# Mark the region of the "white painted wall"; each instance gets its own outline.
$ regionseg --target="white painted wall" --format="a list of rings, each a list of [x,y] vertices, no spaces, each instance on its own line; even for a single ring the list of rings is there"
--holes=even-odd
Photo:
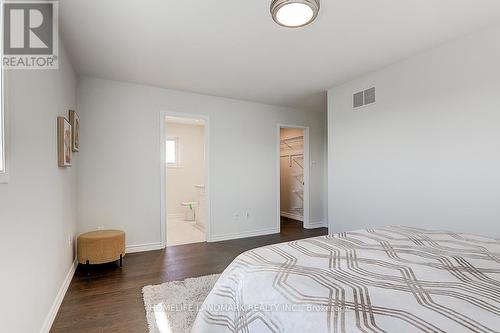
[[[68,169],[58,168],[57,161],[56,116],[68,116],[68,110],[76,107],[75,99],[76,83],[75,75],[60,41],[59,70],[13,70],[8,72],[7,91],[7,110],[9,118],[9,135],[7,139],[9,154],[10,179],[8,184],[0,184],[0,261],[1,265],[0,282],[0,331],[5,332],[31,333],[40,331],[62,284],[73,262],[74,254],[73,247],[68,241],[75,236],[77,219],[76,214],[76,176],[79,154],[74,154],[73,167]]]
[[[311,220],[324,221],[326,215],[324,165],[326,137],[325,114],[300,111],[266,105],[131,84],[88,78],[82,78],[79,82],[77,93],[78,106],[81,112],[81,148],[78,197],[79,231],[93,230],[99,226],[126,230],[128,245],[157,244],[161,241],[160,228],[160,111],[171,111],[210,116],[211,189],[212,239],[218,239],[276,232],[277,196],[276,185],[277,141],[276,128],[278,123],[307,126],[311,127],[311,161],[315,162],[311,170]],[[240,220],[233,219],[235,212],[240,214]],[[251,216],[247,219],[243,217],[246,210]]]
[[[304,153],[304,138],[300,141],[290,141],[288,146],[283,144],[280,147],[281,152],[280,165],[280,200],[281,212],[283,216],[293,218],[297,220],[303,221],[303,212],[292,209],[295,207],[304,207],[304,201],[296,194],[292,192],[295,190],[304,190],[304,185],[300,182],[304,180],[304,177],[298,178],[294,176],[298,174],[304,174],[304,169],[294,162],[290,166],[290,159],[287,155]],[[306,130],[295,128],[280,128],[281,140],[300,136],[304,136]],[[303,164],[304,160],[303,159],[298,161]]]
[[[332,232],[388,225],[409,225],[432,228],[441,228],[495,236],[500,236],[500,48],[500,25],[468,36],[330,90],[328,111],[329,145],[329,221]],[[352,111],[352,93],[376,85],[377,103],[357,111]]]
[[[167,177],[169,186],[166,187],[167,203],[167,211],[169,216],[175,216],[184,215],[184,210],[181,206],[181,202],[186,202],[197,201],[199,195],[197,190],[194,185],[204,184],[204,143],[205,137],[204,130],[204,126],[173,123],[171,122],[166,122],[166,133],[167,137],[174,137],[178,139],[179,153],[179,165],[167,168]]]

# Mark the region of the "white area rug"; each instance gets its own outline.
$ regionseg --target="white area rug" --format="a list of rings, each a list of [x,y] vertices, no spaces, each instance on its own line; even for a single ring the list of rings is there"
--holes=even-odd
[[[143,295],[147,320],[149,328],[149,333],[184,333],[189,332],[196,317],[198,310],[221,274],[216,274],[195,278],[191,278],[181,281],[168,282],[160,285],[150,285],[143,288]]]

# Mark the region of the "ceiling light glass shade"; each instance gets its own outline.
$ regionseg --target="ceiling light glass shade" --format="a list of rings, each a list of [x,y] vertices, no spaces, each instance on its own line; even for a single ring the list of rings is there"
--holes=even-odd
[[[293,28],[301,27],[311,23],[317,17],[320,7],[319,0],[274,0],[271,4],[271,13],[275,22],[282,26]]]

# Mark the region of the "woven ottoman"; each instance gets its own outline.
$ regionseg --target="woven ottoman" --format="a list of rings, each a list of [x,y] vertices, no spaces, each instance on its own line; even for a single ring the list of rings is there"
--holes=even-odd
[[[119,260],[121,268],[122,264],[122,259],[125,254],[125,232],[118,230],[100,230],[86,233],[79,235],[77,241],[77,254],[79,263],[84,264],[99,264],[111,262]]]

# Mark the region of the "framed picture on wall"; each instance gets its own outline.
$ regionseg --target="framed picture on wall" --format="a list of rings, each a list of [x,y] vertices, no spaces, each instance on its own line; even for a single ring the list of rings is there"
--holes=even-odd
[[[79,150],[79,118],[76,112],[70,109],[69,114],[69,121],[71,125],[72,129],[71,146],[72,151],[74,152],[78,152]]]
[[[70,167],[72,158],[72,128],[70,122],[64,117],[57,117],[57,133],[58,155],[58,163],[59,167]]]

